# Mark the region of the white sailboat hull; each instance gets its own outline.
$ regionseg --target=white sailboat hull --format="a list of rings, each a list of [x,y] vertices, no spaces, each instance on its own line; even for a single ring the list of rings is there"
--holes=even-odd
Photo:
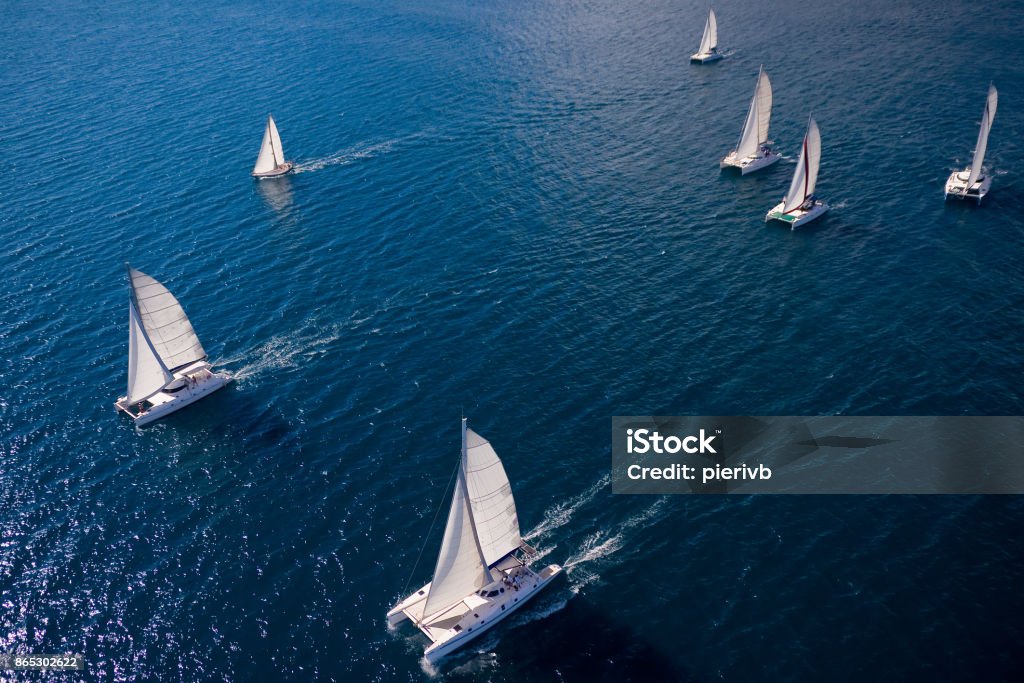
[[[748,156],[743,158],[739,158],[734,150],[720,161],[720,168],[725,169],[731,167],[740,169],[742,175],[748,174],[776,163],[781,157],[778,153],[770,152],[762,156]]]
[[[714,62],[722,59],[723,55],[717,52],[708,52],[704,53],[696,53],[690,56],[691,62],[700,63],[702,64]]]
[[[829,210],[828,204],[820,200],[814,200],[813,204],[809,206],[796,209],[788,213],[784,213],[785,201],[781,202],[768,212],[765,219],[766,222],[774,220],[784,223],[795,229],[818,218]]]
[[[979,205],[990,189],[992,180],[991,175],[985,174],[972,184],[968,185],[970,169],[966,169],[962,171],[955,171],[949,177],[945,185],[945,199],[962,199],[960,200],[975,199]]]
[[[285,162],[271,170],[259,173],[255,171],[251,173],[253,177],[263,179],[280,177],[292,171],[295,165],[289,162]]]
[[[228,373],[211,371],[209,364],[203,363],[199,365],[193,365],[174,373],[174,380],[168,386],[182,385],[175,390],[165,389],[142,402],[142,408],[137,404],[129,404],[126,397],[120,397],[115,404],[115,408],[129,415],[137,426],[143,426],[179,410],[211,394],[229,383],[233,379]]]
[[[437,615],[431,615],[429,622],[424,620],[422,612],[431,584],[425,586],[402,601],[387,613],[388,625],[393,627],[407,620],[412,621],[432,642],[424,651],[424,657],[428,662],[433,663],[467,644],[494,626],[537,594],[555,578],[563,572],[563,567],[552,563],[537,573],[526,567],[515,569],[507,574],[512,575],[518,572],[520,578],[518,590],[500,580],[468,596],[461,602]],[[497,592],[494,596],[482,597],[479,593],[486,593]]]

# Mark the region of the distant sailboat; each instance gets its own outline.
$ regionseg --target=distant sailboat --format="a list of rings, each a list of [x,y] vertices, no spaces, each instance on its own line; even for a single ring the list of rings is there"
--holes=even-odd
[[[988,93],[971,166],[961,171],[954,171],[947,180],[945,187],[945,198],[967,199],[971,198],[976,199],[979,204],[990,188],[992,177],[983,170],[983,164],[989,135],[997,108],[998,100],[998,94],[994,85],[990,85]]]
[[[394,607],[387,615],[389,627],[410,619],[431,641],[424,654],[427,662],[433,662],[459,648],[491,627],[530,599],[563,570],[558,564],[550,564],[537,574],[528,566],[538,553],[522,540],[514,501],[508,479],[500,460],[488,441],[468,428],[463,417],[461,459],[445,531],[432,581]]]
[[[227,373],[214,373],[203,348],[178,300],[159,281],[127,265],[130,283],[128,388],[127,395],[118,399],[114,406],[132,417],[136,425],[141,426],[167,415],[200,399],[222,387],[232,379]]]
[[[744,175],[775,163],[781,156],[773,151],[769,145],[768,134],[773,97],[771,83],[762,65],[760,71],[754,94],[751,100],[746,120],[735,150],[731,151],[720,163],[720,168],[733,167],[739,168]]]
[[[709,12],[704,29],[698,52],[690,56],[692,62],[706,63],[722,59],[724,56],[717,52],[718,39],[717,28],[717,22],[715,14],[712,8]]]
[[[292,170],[294,164],[286,162],[280,138],[273,116],[268,115],[267,122],[260,150],[252,175],[258,178],[271,178],[281,176]]]
[[[820,132],[814,119],[810,116],[807,131],[804,138],[798,163],[788,192],[782,201],[766,214],[766,221],[776,220],[789,224],[793,229],[813,220],[828,211],[829,206],[814,196],[820,161],[821,149]]]

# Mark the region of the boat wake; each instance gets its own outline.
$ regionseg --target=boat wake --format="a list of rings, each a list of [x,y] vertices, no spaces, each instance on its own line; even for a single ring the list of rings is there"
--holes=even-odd
[[[329,166],[346,165],[364,159],[372,158],[386,153],[392,150],[398,140],[391,140],[373,144],[360,144],[321,158],[296,164],[293,171],[295,174],[320,170]]]
[[[307,323],[299,332],[275,335],[268,341],[235,357],[221,360],[216,364],[225,366],[231,371],[235,380],[241,382],[260,375],[269,370],[296,369],[304,366],[309,359],[326,354],[330,345],[342,337],[342,326],[337,324],[310,330],[306,328],[315,327],[312,323]],[[235,363],[244,363],[238,370],[231,370],[230,366]]]
[[[435,665],[427,661],[425,657],[420,657],[419,662],[421,670],[429,679],[436,679],[440,674],[439,670],[435,666]]]
[[[621,549],[626,538],[633,530],[646,527],[659,519],[668,502],[667,498],[662,497],[642,511],[630,517],[611,530],[598,530],[588,535],[577,550],[569,555],[562,565],[567,575],[571,577],[570,586],[573,594],[601,577],[588,566],[614,554]],[[596,498],[598,494],[610,484],[610,475],[606,473],[581,493],[546,510],[540,523],[523,536],[524,540],[532,543],[569,523],[578,510]],[[550,554],[557,546],[539,546],[537,559],[541,559]]]
[[[591,534],[585,539],[578,550],[565,561],[564,567],[567,573],[571,573],[575,568],[585,563],[594,561],[611,555],[621,548],[623,539],[621,532],[611,533],[601,530]]]
[[[610,475],[606,473],[587,489],[569,500],[557,504],[546,510],[540,523],[533,529],[523,536],[524,540],[531,541],[567,524],[571,519],[574,513],[584,505],[594,499],[598,493],[610,483]]]
[[[616,554],[625,544],[632,532],[648,527],[662,518],[669,501],[667,496],[660,498],[643,510],[628,518],[612,531],[599,530],[588,535],[577,550],[566,559],[563,568],[569,583],[569,594],[562,593],[540,602],[531,608],[512,617],[510,626],[519,626],[543,619],[565,608],[569,601],[585,587],[599,580],[601,575],[595,569],[611,566],[607,559]],[[574,509],[593,498],[595,493],[609,483],[609,476],[605,475],[589,489],[565,505],[566,509]],[[538,533],[546,522],[542,522],[527,538]],[[572,502],[582,500],[574,508]],[[546,527],[544,531],[555,527]]]
[[[631,531],[644,528],[661,518],[664,509],[668,503],[667,497],[662,497],[644,510],[630,517],[612,532],[598,531],[587,536],[578,550],[567,559],[563,566],[569,585],[569,594],[563,592],[539,598],[538,602],[523,611],[517,613],[510,618],[509,627],[517,627],[541,620],[565,608],[571,600],[586,586],[600,579],[600,574],[590,566],[613,555],[622,548]],[[484,652],[490,653],[500,640],[500,633],[495,633],[480,644]],[[603,477],[599,484],[607,484],[607,477]]]
[[[623,546],[627,538],[636,530],[646,528],[661,518],[668,503],[668,497],[661,497],[645,509],[628,518],[614,530],[598,530],[587,536],[577,551],[568,557],[563,564],[567,577],[570,577],[570,587],[575,595],[584,587],[599,580],[600,576],[591,565],[601,566],[600,561],[617,553]]]

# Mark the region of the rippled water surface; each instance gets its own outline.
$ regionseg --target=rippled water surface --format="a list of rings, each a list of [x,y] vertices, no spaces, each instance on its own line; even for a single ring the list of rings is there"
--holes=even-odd
[[[413,3],[15,3],[0,7],[4,97],[0,98],[0,270],[0,651],[82,652],[93,680],[558,681],[1020,679],[1024,501],[1019,498],[612,498],[608,484],[609,418],[616,414],[1021,414],[1024,192],[1019,160],[1024,154],[1024,16],[1018,3],[881,2],[716,3],[725,61],[691,66],[707,6],[695,2],[431,1]],[[427,531],[457,456],[462,411],[505,459],[529,540],[568,571],[543,597],[436,671],[422,666],[416,634],[386,631],[384,616],[408,582],[428,579],[441,530]],[[140,432],[111,409],[126,381],[127,326],[125,260],[163,281],[180,297],[212,358],[239,378],[229,389]],[[761,222],[786,189],[809,112],[824,137],[819,192],[834,208],[827,216],[797,233]],[[776,88],[772,132],[786,159],[746,179],[720,173],[716,161],[733,146],[761,63]],[[996,179],[983,207],[942,202],[943,179],[969,160],[989,80],[1001,90],[988,158]],[[249,177],[267,112],[274,113],[295,175],[258,184]]]

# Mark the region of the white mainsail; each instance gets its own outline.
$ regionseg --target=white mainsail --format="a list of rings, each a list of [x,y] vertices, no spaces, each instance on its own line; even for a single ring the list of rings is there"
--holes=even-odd
[[[509,481],[500,459],[489,442],[471,430],[467,430],[467,454],[465,466],[465,477],[477,537],[487,565],[492,565],[519,547],[522,542],[516,508]]]
[[[285,162],[284,155],[280,137],[274,119],[269,114],[259,154],[252,173],[264,173],[273,170]]]
[[[741,159],[757,155],[760,146],[768,141],[768,133],[772,102],[772,89],[769,79],[762,66],[750,105],[745,123],[736,150],[736,156]]]
[[[157,393],[167,385],[173,378],[158,355],[147,337],[134,302],[130,301],[128,382],[127,399],[128,404],[141,402]]]
[[[205,360],[207,356],[189,320],[177,299],[160,283],[151,277],[129,266],[128,268],[132,291],[132,302],[139,316],[145,337],[165,368],[171,372],[197,361]]]
[[[987,142],[989,134],[996,111],[998,102],[998,94],[994,85],[990,85],[984,110],[969,176],[966,185],[970,187],[981,177],[982,167],[987,147]]]
[[[810,195],[814,194],[820,161],[821,147],[820,133],[817,125],[812,116],[808,124],[808,129],[804,138],[800,157],[788,192],[784,200],[783,213],[788,213],[801,206]]]
[[[423,615],[427,618],[450,607],[492,581],[488,566],[475,529],[473,512],[466,478],[468,456],[466,422],[463,418],[462,431],[462,456],[451,506],[440,551],[431,585],[424,606]]]
[[[709,12],[701,42],[698,52],[698,54],[707,54],[713,49],[717,47],[717,22],[713,8]]]

